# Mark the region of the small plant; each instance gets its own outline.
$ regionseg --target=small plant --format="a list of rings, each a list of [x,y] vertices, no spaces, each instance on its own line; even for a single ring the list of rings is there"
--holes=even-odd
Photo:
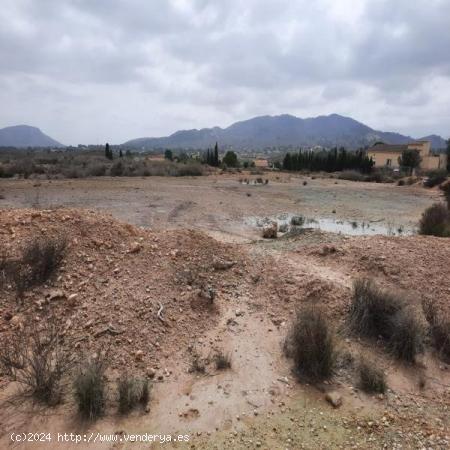
[[[217,370],[223,370],[231,368],[232,363],[231,362],[231,355],[222,351],[218,351],[220,352],[217,352],[214,358],[215,364]]]
[[[300,215],[296,215],[291,217],[291,222],[290,220],[291,225],[296,226],[303,226],[305,221],[304,217]]]
[[[308,306],[298,312],[291,330],[285,342],[284,348],[286,355],[294,360],[295,371],[299,376],[315,382],[322,381],[331,377],[336,361],[336,355],[334,339],[327,320],[321,309],[312,306]]]
[[[447,205],[447,208],[450,212],[450,180],[440,186],[440,188],[443,192]],[[450,165],[450,162],[449,163]]]
[[[78,410],[82,417],[86,419],[93,420],[101,416],[103,413],[105,405],[105,383],[104,376],[106,369],[106,358],[99,356],[89,361],[79,368],[74,383],[74,389],[75,399],[78,406]]]
[[[6,340],[0,348],[0,369],[8,378],[19,383],[24,388],[24,392],[30,394],[35,400],[48,405],[57,405],[61,399],[61,385],[63,377],[70,368],[71,360],[67,351],[62,348],[62,337],[59,330],[54,321],[50,318],[41,328],[34,324],[28,329],[15,331]]]
[[[3,257],[0,269],[2,273],[2,278],[13,284],[18,297],[22,298],[25,291],[30,288],[41,284],[48,280],[55,272],[60,265],[65,255],[66,247],[66,240],[59,238],[38,237],[34,238],[27,242],[23,248],[19,257],[15,259]]]
[[[359,377],[359,385],[361,389],[365,392],[370,393],[384,393],[387,387],[385,379],[385,374],[373,361],[369,361],[364,357],[360,362],[358,369]]]
[[[376,338],[380,336],[387,339],[391,333],[390,318],[403,308],[403,300],[397,296],[382,290],[376,286],[372,280],[368,279],[359,279],[354,281],[353,286],[353,296],[350,311],[350,325],[353,331],[363,336],[367,337]]]
[[[125,414],[129,412],[139,404],[145,407],[147,406],[150,396],[149,380],[142,378],[130,378],[126,373],[118,380],[119,404],[119,411],[121,414]]]
[[[450,237],[450,212],[445,205],[440,203],[436,203],[430,207],[425,210],[420,221],[419,226],[419,233],[423,235],[431,235],[441,237]]]
[[[189,370],[190,373],[200,373],[204,374],[206,371],[206,365],[207,361],[199,356],[198,353],[194,353],[191,366]]]
[[[398,358],[412,363],[416,355],[422,351],[423,337],[423,329],[413,310],[399,294],[380,289],[369,279],[355,280],[353,287],[353,297],[350,309],[350,316],[349,320],[351,329],[358,334],[370,338],[382,338],[394,355]]]
[[[429,331],[433,347],[435,348],[442,359],[447,362],[450,362],[450,319],[449,317],[439,313],[433,303],[429,301],[424,301],[422,305],[426,319],[429,325]]]

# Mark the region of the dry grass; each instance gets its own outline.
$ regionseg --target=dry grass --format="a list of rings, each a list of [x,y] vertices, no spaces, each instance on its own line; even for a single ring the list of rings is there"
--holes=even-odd
[[[360,362],[358,369],[359,379],[359,385],[361,389],[365,392],[370,393],[384,393],[387,388],[384,371],[378,367],[375,362],[364,357],[363,357]]]
[[[1,281],[0,285],[6,282],[13,285],[18,297],[22,298],[26,290],[46,282],[56,271],[60,265],[66,253],[66,239],[59,237],[39,237],[32,238],[25,244],[17,258],[0,257],[0,263]]]
[[[423,302],[423,308],[425,316],[429,325],[429,331],[433,347],[436,349],[440,357],[446,362],[450,362],[450,318],[443,313],[438,311],[432,302]]]
[[[220,351],[215,354],[214,359],[215,365],[217,370],[225,370],[231,368],[232,364],[231,360],[231,356],[229,353],[225,353],[222,351]]]
[[[304,378],[310,381],[317,382],[330,378],[332,376],[336,361],[336,354],[334,338],[328,322],[322,310],[317,307],[309,306],[302,309],[298,312],[289,334],[285,342],[285,354],[293,359],[295,371],[300,378]]]
[[[106,392],[104,375],[107,367],[106,357],[100,356],[94,359],[89,360],[79,367],[74,382],[74,394],[80,415],[85,419],[93,420],[101,416],[104,412],[106,396]]]
[[[119,411],[122,415],[128,413],[138,405],[147,406],[150,398],[150,389],[148,380],[144,378],[134,378],[130,377],[126,374],[121,376],[118,382],[119,404]]]
[[[359,279],[354,282],[353,289],[353,295],[349,319],[352,330],[362,336],[376,339],[381,338],[389,348],[395,357],[413,363],[417,354],[422,351],[423,343],[423,328],[414,311],[400,294],[383,290],[377,287],[371,279]]]

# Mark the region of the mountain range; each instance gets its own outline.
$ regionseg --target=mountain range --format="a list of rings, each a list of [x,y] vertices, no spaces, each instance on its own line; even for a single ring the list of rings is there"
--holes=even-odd
[[[15,147],[19,148],[34,147],[63,147],[63,145],[45,134],[38,128],[26,125],[19,125],[15,126],[12,126],[0,129],[0,147]]]
[[[238,151],[243,150],[256,150],[274,147],[308,147],[321,146],[326,147],[343,146],[347,148],[358,148],[368,146],[378,141],[394,144],[403,144],[417,139],[396,133],[375,130],[364,124],[353,119],[335,114],[313,118],[302,119],[291,115],[284,114],[276,116],[262,116],[235,123],[226,128],[218,127],[178,131],[166,137],[147,137],[130,140],[121,145],[138,150],[169,149],[201,149],[212,148],[217,141],[222,149],[232,148]],[[64,147],[63,145],[45,134],[38,128],[25,125],[19,125],[0,129],[0,147],[5,146],[22,148],[31,147]],[[446,148],[446,142],[441,136],[431,135],[420,138],[420,140],[430,140],[434,149]]]
[[[260,116],[247,120],[234,123],[226,128],[218,127],[178,131],[166,137],[147,137],[135,139],[125,142],[122,146],[143,150],[160,149],[164,148],[175,149],[199,149],[212,148],[217,140],[222,148],[232,148],[236,150],[251,150],[283,146],[306,147],[321,146],[326,147],[343,146],[347,148],[358,148],[368,146],[378,141],[394,144],[401,144],[410,142],[417,139],[396,133],[375,130],[364,124],[353,119],[336,114],[304,119],[285,114],[276,116]],[[433,149],[446,148],[446,141],[440,136],[432,135],[419,139],[424,140],[431,140]]]

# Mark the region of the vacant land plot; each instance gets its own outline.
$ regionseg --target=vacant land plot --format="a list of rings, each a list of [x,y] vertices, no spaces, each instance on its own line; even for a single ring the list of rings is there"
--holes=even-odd
[[[138,448],[123,439],[129,434],[189,434],[190,441],[164,445],[170,448],[292,448],[349,448],[429,448],[446,448],[449,444],[450,373],[448,362],[434,340],[421,304],[432,304],[441,319],[450,314],[450,239],[422,236],[354,236],[311,230],[264,241],[254,219],[299,214],[315,219],[336,217],[336,221],[385,223],[397,227],[415,227],[423,210],[438,198],[439,192],[416,186],[402,187],[270,174],[268,185],[241,184],[238,174],[196,178],[96,179],[49,181],[1,180],[0,252],[0,349],[13,339],[44,328],[51,318],[58,328],[61,348],[69,355],[74,368],[61,374],[61,403],[47,407],[20,396],[22,386],[4,369],[0,374],[0,448],[9,447],[11,432],[100,433],[116,436],[116,442],[102,442],[97,448]],[[424,335],[418,333],[422,351],[412,363],[399,360],[384,340],[371,339],[355,334],[349,325],[349,312],[354,299],[353,282],[360,277],[369,278],[384,292],[397,292]],[[334,342],[333,369],[330,378],[313,385],[303,379],[283,350],[297,312],[307,307],[319,307]],[[7,271],[31,241],[42,238],[65,238],[64,254],[49,277],[18,295]],[[95,422],[81,420],[72,385],[77,366],[105,357],[99,418]],[[365,392],[359,380],[363,359],[378,368],[385,384],[383,393]],[[129,412],[124,415],[118,386],[123,379],[130,380]],[[141,386],[147,379],[151,388],[144,403],[132,387]],[[20,448],[58,448],[58,443],[31,443]],[[156,449],[162,444],[145,444]],[[393,317],[399,324],[404,316]],[[438,331],[446,330],[443,320]]]
[[[382,223],[393,228],[417,226],[422,211],[440,196],[436,190],[427,190],[419,186],[398,186],[382,184],[353,182],[323,178],[297,177],[284,174],[270,174],[263,179],[269,179],[269,184],[257,185],[238,182],[246,178],[255,179],[259,177],[236,174],[192,178],[188,177],[178,178],[159,177],[143,178],[112,178],[106,177],[86,179],[41,181],[25,180],[0,180],[0,192],[4,198],[0,202],[0,207],[37,207],[41,208],[62,207],[76,207],[101,209],[120,219],[137,225],[159,229],[182,227],[198,228],[210,233],[214,233],[222,239],[239,238],[253,238],[260,234],[249,219],[257,217],[274,216],[285,213],[300,214],[312,219],[323,218],[361,223]]]

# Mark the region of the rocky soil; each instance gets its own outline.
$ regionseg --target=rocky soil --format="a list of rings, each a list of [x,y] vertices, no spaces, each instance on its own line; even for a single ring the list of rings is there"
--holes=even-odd
[[[240,244],[222,243],[200,231],[185,229],[151,230],[124,223],[98,211],[75,209],[14,209],[0,211],[0,249],[7,255],[15,255],[26,241],[35,236],[65,236],[68,241],[67,253],[55,279],[28,292],[21,305],[10,288],[1,290],[0,319],[0,345],[13,330],[25,329],[32,323],[39,325],[53,315],[64,331],[64,342],[78,361],[108,349],[109,368],[106,375],[112,392],[119,374],[126,370],[152,379],[153,391],[149,412],[136,412],[125,418],[116,414],[114,395],[109,399],[106,417],[91,425],[77,422],[72,396],[67,394],[62,405],[37,413],[29,400],[13,407],[8,402],[17,387],[0,374],[0,448],[11,446],[8,438],[10,431],[48,431],[93,430],[107,433],[142,432],[190,433],[191,439],[185,448],[447,448],[450,444],[450,368],[428,348],[415,366],[404,366],[391,358],[381,344],[359,341],[345,329],[352,282],[358,276],[370,276],[385,287],[403,290],[419,310],[422,298],[434,300],[443,314],[450,312],[450,240],[428,237],[350,237],[308,230],[294,237]],[[340,352],[338,369],[332,381],[314,387],[299,383],[292,374],[290,361],[283,356],[282,345],[295,310],[307,301],[323,305],[337,334]],[[369,353],[386,371],[389,390],[384,396],[366,395],[357,388],[355,366],[361,353]],[[231,354],[232,369],[218,372],[210,358],[218,350]],[[205,374],[191,372],[195,354],[207,360]],[[128,448],[126,444],[104,444],[98,448]],[[184,448],[179,442],[173,448]],[[38,443],[27,448],[40,448]]]

